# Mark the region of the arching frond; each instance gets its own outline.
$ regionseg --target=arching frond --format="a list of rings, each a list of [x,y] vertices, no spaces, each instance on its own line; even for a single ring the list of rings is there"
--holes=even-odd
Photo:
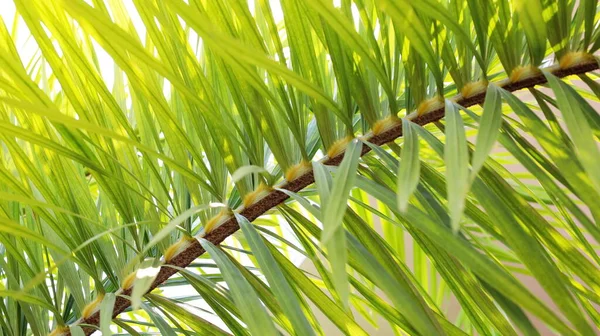
[[[226,335],[374,335],[483,335],[594,335],[600,330],[600,163],[600,125],[597,51],[600,47],[599,5],[596,0],[269,0],[49,0],[11,0],[0,5],[0,335],[90,335],[99,329],[103,334]]]

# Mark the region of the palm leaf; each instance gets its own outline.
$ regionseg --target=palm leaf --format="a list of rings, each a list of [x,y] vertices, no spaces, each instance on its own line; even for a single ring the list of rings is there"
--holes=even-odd
[[[157,0],[12,0],[0,5],[0,335],[89,335],[95,332],[122,334],[346,334],[537,335],[548,329],[557,334],[591,335],[599,332],[600,276],[600,166],[597,162],[600,128],[597,48],[600,33],[598,0],[426,0],[422,1],[360,0],[329,1]]]

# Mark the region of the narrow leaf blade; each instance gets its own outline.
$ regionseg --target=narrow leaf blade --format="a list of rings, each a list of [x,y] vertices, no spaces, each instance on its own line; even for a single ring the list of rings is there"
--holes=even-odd
[[[600,158],[600,151],[596,142],[594,139],[594,135],[584,112],[587,102],[580,98],[575,90],[555,76],[546,71],[545,75],[556,96],[557,102],[574,144],[578,158],[581,162],[595,189],[600,193],[600,171],[598,163],[598,158]],[[588,110],[594,111],[590,107]]]
[[[250,222],[242,216],[236,214],[236,218],[257,260],[259,265],[269,284],[271,289],[286,315],[290,320],[296,332],[300,335],[314,335],[314,332],[302,311],[300,303],[293,289],[287,281],[276,260],[269,250],[262,238]]]
[[[419,155],[419,142],[418,135],[415,129],[415,125],[409,119],[404,119],[402,123],[404,142],[404,146],[402,150],[400,164],[398,170],[397,190],[398,202],[398,206],[401,212],[405,212],[408,206],[409,198],[415,190],[419,181],[420,164]]]
[[[445,113],[446,111],[446,141],[444,155],[444,159],[447,165],[446,172],[446,176],[448,187],[448,204],[451,221],[451,225],[454,232],[458,231],[463,210],[465,198],[468,188],[468,156],[467,145],[462,118],[457,107],[453,102],[446,100]]]
[[[477,174],[483,165],[487,157],[491,151],[498,136],[502,122],[502,110],[501,99],[499,89],[496,85],[490,84],[486,93],[485,101],[483,107],[483,114],[480,121],[480,127],[478,132],[476,145],[472,160],[472,165],[470,177],[471,182],[477,175]]]
[[[235,303],[240,308],[240,312],[252,335],[278,335],[278,334],[269,315],[262,304],[257,294],[236,267],[222,251],[206,239],[199,239],[201,245],[210,255],[214,260],[221,271],[225,280],[229,287]]]

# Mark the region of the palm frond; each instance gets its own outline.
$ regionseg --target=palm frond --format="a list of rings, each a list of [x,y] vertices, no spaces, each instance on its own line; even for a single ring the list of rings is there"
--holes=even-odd
[[[345,0],[341,1],[139,0],[13,0],[2,8],[0,27],[0,335],[89,335],[98,330],[108,333],[188,335],[313,334],[367,335],[379,332],[416,335],[535,335],[548,330],[558,334],[594,335],[600,328],[600,230],[599,99],[597,50],[600,46],[599,6],[596,0]]]

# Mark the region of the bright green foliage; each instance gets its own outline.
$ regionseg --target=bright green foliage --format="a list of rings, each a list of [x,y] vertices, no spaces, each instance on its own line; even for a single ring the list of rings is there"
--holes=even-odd
[[[0,336],[46,335],[58,326],[74,335],[83,335],[82,313],[98,313],[103,334],[226,335],[369,335],[378,332],[393,335],[536,335],[540,334],[593,335],[600,332],[600,113],[600,75],[592,70],[600,44],[600,6],[595,0],[4,0],[0,2]],[[160,264],[191,246],[207,252],[148,293]],[[275,190],[282,190],[291,198],[272,206],[251,223],[238,212]],[[222,223],[215,219],[235,217],[243,229],[218,246],[204,235]],[[113,307],[123,294],[124,281],[133,306],[111,321]],[[297,192],[282,189],[288,180],[314,177],[315,182]],[[446,117],[426,125],[421,122],[443,107]],[[339,155],[338,168],[324,164],[327,153]],[[396,140],[383,145],[376,139],[394,132]],[[529,89],[512,93],[511,80]],[[560,70],[577,70],[578,77],[564,77]]]

